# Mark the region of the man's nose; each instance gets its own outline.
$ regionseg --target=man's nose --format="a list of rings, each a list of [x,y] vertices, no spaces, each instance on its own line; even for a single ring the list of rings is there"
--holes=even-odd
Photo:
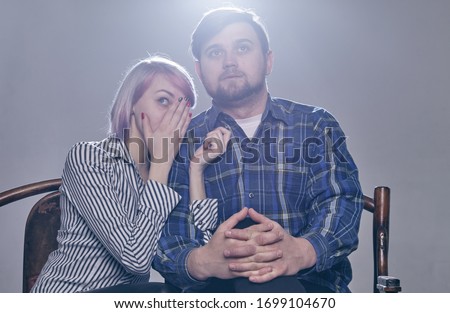
[[[237,60],[235,54],[231,52],[225,52],[224,55],[223,62],[223,66],[224,68],[237,67]]]

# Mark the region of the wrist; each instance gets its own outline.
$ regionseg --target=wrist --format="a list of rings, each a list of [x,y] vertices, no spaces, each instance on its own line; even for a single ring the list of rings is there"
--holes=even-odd
[[[189,170],[190,174],[199,175],[203,175],[204,169],[205,169],[205,165],[198,162],[195,162],[191,161],[189,166]]]
[[[300,270],[312,267],[316,264],[317,260],[317,255],[315,250],[313,246],[307,239],[299,237],[300,238],[295,238],[295,239],[297,243],[297,247],[296,251],[300,252],[298,258],[299,262],[299,270]]]
[[[187,268],[190,275],[195,279],[199,281],[203,281],[211,277],[209,273],[208,266],[208,262],[203,261],[208,259],[205,255],[205,246],[193,249],[189,255],[187,261]]]

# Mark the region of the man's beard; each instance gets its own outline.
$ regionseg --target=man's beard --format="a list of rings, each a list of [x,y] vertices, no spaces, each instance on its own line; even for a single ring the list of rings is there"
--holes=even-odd
[[[229,104],[233,102],[239,102],[243,100],[247,99],[258,93],[265,88],[265,78],[264,78],[252,86],[247,80],[242,84],[230,84],[226,87],[219,85],[215,93],[209,92],[210,95],[216,103]]]

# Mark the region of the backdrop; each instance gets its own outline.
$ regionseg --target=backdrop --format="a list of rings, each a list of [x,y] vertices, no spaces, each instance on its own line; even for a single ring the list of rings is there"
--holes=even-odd
[[[400,278],[404,292],[450,292],[450,212],[448,205],[450,170],[450,141],[448,137],[450,86],[450,1],[390,0],[241,0],[233,4],[253,8],[263,19],[268,29],[275,58],[274,70],[269,79],[270,92],[275,95],[326,108],[339,120],[346,134],[349,148],[360,170],[360,178],[365,193],[370,194],[376,185],[386,185],[392,188],[390,255],[390,274]],[[102,139],[106,135],[109,106],[125,70],[136,61],[154,52],[164,52],[194,73],[193,62],[188,50],[191,31],[206,10],[221,5],[222,1],[205,0],[125,1],[98,0],[92,1],[60,0],[0,0],[0,191],[35,181],[60,177],[67,152],[77,141]],[[27,211],[36,198],[0,208],[0,292],[21,292],[21,283],[23,232]],[[351,257],[355,276],[350,287],[355,292],[371,292],[372,269],[371,230],[371,215],[363,214],[360,247]],[[208,107],[210,101],[196,77],[200,100],[194,115]],[[156,272],[151,278],[160,280]]]

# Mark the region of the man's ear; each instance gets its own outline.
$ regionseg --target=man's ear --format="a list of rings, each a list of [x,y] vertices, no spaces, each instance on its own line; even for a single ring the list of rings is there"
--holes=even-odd
[[[201,68],[200,61],[196,60],[198,61],[195,61],[195,71],[197,75],[201,82],[202,80],[203,82],[203,78],[201,72]]]
[[[268,50],[267,52],[266,59],[266,76],[271,74],[273,65],[273,54],[272,50]]]

